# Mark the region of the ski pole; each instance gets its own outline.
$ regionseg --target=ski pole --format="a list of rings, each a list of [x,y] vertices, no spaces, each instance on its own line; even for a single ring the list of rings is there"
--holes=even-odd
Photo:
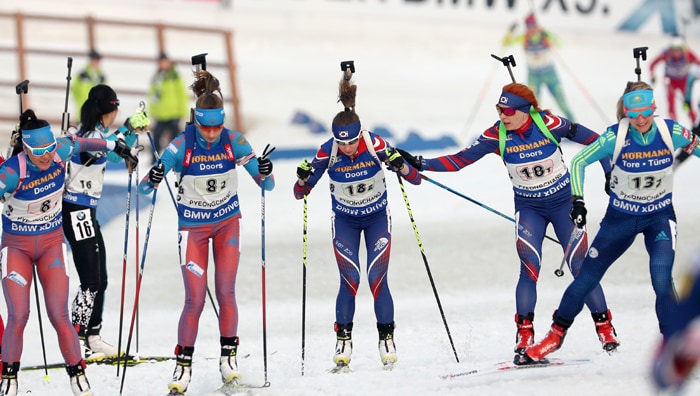
[[[432,275],[429,266],[427,258],[424,251],[422,241],[415,221],[412,212],[408,198],[401,176],[397,173],[398,180],[403,196],[405,204],[418,245],[426,270],[439,310],[453,352],[456,360],[459,364],[459,359],[446,319]]]
[[[303,257],[302,262],[303,262],[302,285],[302,318],[301,341],[301,375],[304,375],[305,344],[305,324],[306,302],[307,259],[307,234],[308,198],[308,194],[305,194],[303,198]]]
[[[154,187],[148,221],[139,271],[137,280],[134,300],[134,304],[126,348],[125,356],[129,355],[137,309],[139,300],[140,290],[142,282],[146,256],[154,212],[158,188],[158,184],[154,184]],[[120,390],[119,394],[122,394],[127,366],[129,365],[124,364],[121,381]]]
[[[157,161],[160,161],[160,156],[157,151],[154,140],[149,130],[146,131],[146,132],[150,142],[152,149],[153,154]],[[164,174],[164,180],[170,194],[171,200],[176,211],[177,211],[177,202],[173,193],[169,182],[168,181],[166,176]],[[207,286],[207,294],[209,298],[216,315],[217,319],[219,318],[219,312],[215,301],[208,285]]]
[[[39,326],[42,349],[44,365],[44,369],[45,373],[44,380],[49,383],[48,363],[47,362],[46,351],[41,314],[41,307],[39,299],[38,285],[37,272],[37,268],[34,264],[33,269],[34,284],[35,298],[37,307],[37,311]]]
[[[576,240],[585,232],[585,228],[580,228],[575,225],[573,231],[572,229],[571,235],[568,242],[564,252],[564,255],[560,264],[559,268],[554,271],[555,275],[558,277],[564,276],[563,268],[564,264],[565,264],[570,253],[573,245]]]
[[[65,96],[64,111],[62,117],[61,130],[62,128],[62,134],[67,135],[70,121],[70,115],[68,111],[69,90],[70,86],[71,76],[72,63],[73,59],[72,57],[67,57],[67,72],[66,81],[67,79],[66,86]]]
[[[267,355],[266,328],[266,273],[265,269],[266,265],[265,254],[265,190],[264,186],[265,176],[263,176],[260,183],[261,191],[261,274],[261,286],[262,316],[262,328],[263,350],[264,376],[264,386],[268,387],[270,384],[268,380]],[[270,145],[268,144],[263,151],[261,158],[265,159],[275,150],[275,146],[270,149]]]
[[[421,174],[421,178],[438,186],[448,191],[469,201],[479,206],[512,222],[515,223],[515,220],[511,217],[488,206],[465,195],[441,183],[434,180],[423,174]],[[560,244],[558,240],[549,236],[545,235],[545,239],[546,238],[558,244]]]
[[[136,281],[138,280],[138,275],[139,243],[140,239],[139,230],[139,218],[140,206],[137,191],[137,198],[135,201],[135,238],[136,242],[135,247],[135,258],[134,262],[135,266]],[[138,354],[139,348],[139,325],[140,311],[137,311],[136,328],[136,354]],[[136,183],[138,184],[140,180],[139,175],[139,169],[137,165],[134,170]],[[140,152],[139,149],[137,152],[137,159]]]
[[[126,205],[125,226],[124,239],[123,262],[121,290],[119,326],[117,368],[117,376],[119,376],[121,357],[120,351],[122,343],[124,310],[125,298],[125,289],[127,265],[128,242],[129,236],[129,225],[131,201],[132,181],[134,167],[129,160],[127,161],[128,175],[127,194]],[[124,359],[124,364],[126,365],[127,356],[125,354]],[[136,244],[138,247],[138,238]]]

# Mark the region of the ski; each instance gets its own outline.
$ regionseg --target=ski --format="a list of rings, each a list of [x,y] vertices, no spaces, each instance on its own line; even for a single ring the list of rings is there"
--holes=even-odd
[[[352,371],[349,366],[348,364],[341,362],[336,364],[336,366],[328,370],[329,373],[334,373],[332,374],[341,373],[351,373]]]
[[[119,363],[121,365],[133,366],[145,363],[154,363],[166,361],[175,360],[175,356],[145,356],[136,358],[132,357],[126,360],[123,358],[119,359]],[[65,362],[59,363],[50,363],[46,365],[43,364],[21,367],[21,370],[27,370],[25,371],[33,370],[54,369],[65,368]],[[116,366],[118,363],[118,358],[102,358],[104,359],[86,361],[86,365],[111,365]]]
[[[214,395],[220,395],[231,396],[245,391],[251,389],[259,389],[266,388],[270,387],[270,382],[266,381],[265,383],[261,384],[253,384],[242,382],[238,380],[234,380],[227,383],[225,383],[217,389]]]
[[[530,364],[522,365],[517,365],[510,361],[505,361],[494,364],[494,365],[477,368],[461,372],[448,374],[439,376],[443,379],[448,380],[460,377],[470,376],[471,377],[478,376],[500,372],[525,369],[550,367],[555,366],[578,365],[586,364],[592,361],[589,359],[571,359],[549,358],[538,362],[534,362]]]

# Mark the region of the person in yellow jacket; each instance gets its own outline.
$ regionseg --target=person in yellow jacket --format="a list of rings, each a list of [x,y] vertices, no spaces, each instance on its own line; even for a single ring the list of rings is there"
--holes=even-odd
[[[540,88],[544,85],[550,92],[567,119],[575,123],[574,116],[565,98],[562,85],[558,76],[552,56],[555,48],[560,43],[551,32],[542,28],[538,23],[534,13],[529,13],[525,19],[525,33],[514,37],[513,32],[518,25],[512,25],[503,40],[503,45],[522,44],[525,52],[528,69],[528,85],[534,92],[536,96],[540,97]]]
[[[89,53],[89,62],[80,72],[77,78],[73,82],[71,86],[71,93],[77,110],[75,113],[78,119],[75,121],[79,121],[80,111],[84,102],[85,102],[91,89],[98,84],[105,84],[107,80],[106,77],[101,68],[101,63],[102,55],[93,48]]]
[[[161,53],[159,59],[159,67],[152,79],[149,95],[149,116],[156,121],[153,131],[153,137],[156,149],[160,155],[166,145],[182,131],[181,124],[182,119],[187,117],[189,112],[187,88],[174,63],[165,53]]]

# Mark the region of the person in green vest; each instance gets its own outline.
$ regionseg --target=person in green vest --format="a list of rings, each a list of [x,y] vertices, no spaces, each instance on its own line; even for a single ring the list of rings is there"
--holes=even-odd
[[[174,139],[181,131],[181,122],[189,113],[187,88],[174,63],[165,53],[160,53],[158,69],[152,78],[149,94],[149,115],[156,123],[153,129],[153,137],[157,152],[162,153],[164,146]]]
[[[87,100],[90,90],[95,86],[99,84],[105,84],[107,79],[101,68],[101,63],[102,55],[93,48],[89,53],[89,62],[80,72],[71,85],[71,93],[77,110],[75,113],[78,118],[83,104]]]

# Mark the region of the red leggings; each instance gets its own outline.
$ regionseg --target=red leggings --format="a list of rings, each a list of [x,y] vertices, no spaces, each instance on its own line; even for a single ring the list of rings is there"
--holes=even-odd
[[[30,309],[30,294],[32,285],[34,265],[37,269],[38,279],[41,283],[44,295],[44,302],[49,320],[57,333],[60,350],[65,362],[69,365],[76,365],[82,360],[77,332],[72,325],[68,311],[69,276],[65,263],[65,251],[62,228],[59,228],[48,233],[34,236],[20,235],[3,232],[1,245],[2,285],[8,311],[7,327],[2,340],[2,361],[11,363],[20,361],[23,350],[23,333],[29,317]]]
[[[234,217],[212,225],[190,226],[181,226],[179,232],[180,236],[179,249],[181,261],[180,266],[183,278],[185,290],[185,300],[178,327],[178,345],[185,346],[194,346],[197,336],[199,320],[205,303],[207,288],[207,276],[209,249],[209,240],[212,240],[213,258],[215,269],[215,293],[220,309],[219,322],[220,336],[225,337],[232,337],[237,336],[238,312],[235,294],[235,284],[240,255],[240,228],[239,217]]]

